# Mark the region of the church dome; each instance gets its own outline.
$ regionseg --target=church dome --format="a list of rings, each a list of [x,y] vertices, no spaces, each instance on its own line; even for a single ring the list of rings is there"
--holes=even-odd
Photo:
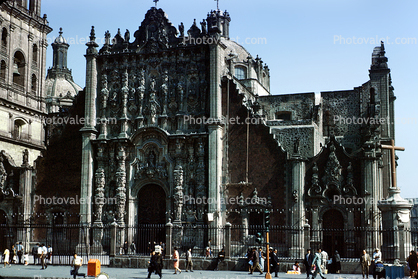
[[[54,40],[54,43],[57,44],[67,44],[67,42],[63,36],[62,37],[63,31],[62,33],[62,28],[60,28],[59,36]]]
[[[67,68],[67,53],[69,46],[62,34],[62,28],[60,28],[59,35],[52,44],[53,50],[53,66],[48,71],[45,83],[45,88],[47,107],[49,113],[57,112],[61,108],[71,106],[74,97],[83,89],[73,81],[71,70]]]

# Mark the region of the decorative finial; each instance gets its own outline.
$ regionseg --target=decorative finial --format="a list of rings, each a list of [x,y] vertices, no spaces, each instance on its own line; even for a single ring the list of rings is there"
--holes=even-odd
[[[158,4],[159,0],[153,0],[154,3],[155,1],[155,8],[157,8],[157,2]]]
[[[60,27],[60,31],[59,32],[60,36],[63,34],[62,29],[62,27]]]
[[[90,36],[90,41],[94,42],[96,37],[95,38],[95,33],[94,26],[92,26]]]

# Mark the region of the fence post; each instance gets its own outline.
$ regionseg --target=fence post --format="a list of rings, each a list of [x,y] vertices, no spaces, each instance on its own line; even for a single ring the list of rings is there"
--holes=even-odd
[[[116,253],[117,239],[117,233],[118,225],[115,220],[111,225],[111,230],[110,247],[110,257],[115,257]]]
[[[172,237],[173,225],[171,222],[171,218],[169,218],[169,220],[167,224],[165,225],[166,231],[166,247],[165,256],[166,258],[170,258],[171,257],[172,249]]]
[[[405,239],[405,228],[403,223],[399,223],[398,225],[399,241],[399,259],[402,263],[403,262],[406,260],[407,256],[405,249],[406,242]]]
[[[225,225],[224,230],[224,241],[225,255],[225,259],[229,259],[230,258],[231,250],[230,245],[231,247],[231,225],[228,221]]]
[[[307,223],[305,223],[304,228],[304,252],[308,251],[306,250],[309,249],[310,249],[310,225]]]

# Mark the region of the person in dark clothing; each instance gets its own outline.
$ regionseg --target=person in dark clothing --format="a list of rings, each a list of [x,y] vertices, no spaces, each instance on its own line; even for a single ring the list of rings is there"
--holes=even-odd
[[[254,269],[255,270],[258,270],[260,273],[260,275],[264,273],[263,272],[260,267],[259,262],[259,253],[258,255],[257,250],[255,247],[252,249],[253,259],[253,266],[250,273],[248,274],[253,274]]]
[[[225,252],[224,248],[218,253],[218,257],[217,257],[214,270],[218,270],[218,267],[219,263],[223,262],[225,258]]]
[[[336,250],[332,258],[332,261],[333,271],[338,274],[339,272],[340,274],[341,266],[341,258],[337,250]]]
[[[278,277],[279,262],[277,254],[277,249],[274,249],[274,252],[272,249],[270,252],[270,264],[271,268],[270,272],[272,275],[274,271],[275,274],[275,277]]]
[[[147,278],[150,278],[151,274],[154,272],[159,275],[160,279],[162,276],[162,271],[161,273],[162,267],[162,261],[161,254],[157,252],[157,253],[153,251],[151,255],[150,264],[148,268],[148,274]]]
[[[375,267],[373,277],[376,279],[385,279],[386,277],[386,271],[382,262],[383,261],[378,260],[375,265]]]
[[[305,266],[307,277],[308,279],[312,274],[311,269],[313,260],[313,256],[311,252],[311,249],[308,249],[303,262]]]
[[[408,256],[407,261],[409,266],[410,272],[410,278],[417,277],[417,269],[418,257],[416,252],[412,250],[410,253],[409,258]]]

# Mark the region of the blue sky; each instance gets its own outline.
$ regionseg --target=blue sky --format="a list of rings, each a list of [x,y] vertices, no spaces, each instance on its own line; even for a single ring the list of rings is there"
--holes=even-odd
[[[304,0],[283,1],[273,0],[220,0],[220,9],[229,11],[232,19],[230,30],[231,39],[239,40],[253,56],[259,55],[269,66],[271,75],[271,94],[328,91],[350,89],[361,85],[367,81],[373,48],[378,45],[381,38],[385,41],[386,54],[389,60],[396,97],[396,145],[406,147],[406,152],[396,152],[399,158],[398,177],[398,184],[401,188],[403,197],[418,197],[418,170],[416,163],[418,152],[418,145],[414,139],[418,139],[418,70],[418,18],[416,14],[418,7],[418,0],[391,1],[383,0]],[[47,36],[50,44],[58,34],[59,28],[63,28],[64,36],[70,44],[68,66],[73,72],[74,79],[81,87],[85,87],[85,44],[90,32],[91,26],[95,26],[97,38],[102,38],[107,29],[114,37],[119,27],[123,34],[127,28],[132,35],[138,29],[147,11],[154,3],[150,0],[74,0],[70,1],[58,0],[42,0],[42,12],[47,14],[50,25],[54,30]],[[216,8],[216,0],[161,0],[157,6],[163,9],[176,28],[183,21],[187,31],[195,18],[200,22],[210,10]],[[47,56],[47,67],[52,66],[52,49],[49,45]],[[244,45],[245,40],[251,43]]]

